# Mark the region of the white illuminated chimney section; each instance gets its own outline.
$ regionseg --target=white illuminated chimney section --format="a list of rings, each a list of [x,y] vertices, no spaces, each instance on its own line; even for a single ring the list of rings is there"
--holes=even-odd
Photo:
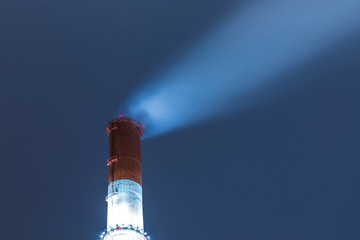
[[[123,179],[111,183],[108,187],[108,195],[106,199],[108,205],[108,209],[107,228],[109,229],[113,228],[117,226],[132,226],[141,230],[143,229],[143,222],[142,199],[142,187],[137,183],[131,180]]]

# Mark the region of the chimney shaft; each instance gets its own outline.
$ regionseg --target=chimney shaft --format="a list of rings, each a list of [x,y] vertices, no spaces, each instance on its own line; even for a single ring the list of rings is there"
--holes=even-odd
[[[143,132],[142,126],[132,120],[125,118],[119,118],[110,122],[107,127],[107,132],[109,136],[109,159],[107,163],[109,170],[108,194],[106,199],[108,207],[107,222],[107,231],[101,235],[101,240],[150,240],[143,230],[142,190],[141,159],[141,139]]]

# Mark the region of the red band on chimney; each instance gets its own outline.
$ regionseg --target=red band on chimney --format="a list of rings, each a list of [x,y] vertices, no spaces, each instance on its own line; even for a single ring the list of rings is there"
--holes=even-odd
[[[129,119],[124,118],[120,118],[114,120],[108,124],[107,128],[107,132],[109,136],[109,159],[107,163],[109,167],[109,183],[118,180],[122,179],[126,179],[134,181],[141,185],[142,185],[141,162],[141,144],[140,140],[143,133],[142,126],[135,122]]]

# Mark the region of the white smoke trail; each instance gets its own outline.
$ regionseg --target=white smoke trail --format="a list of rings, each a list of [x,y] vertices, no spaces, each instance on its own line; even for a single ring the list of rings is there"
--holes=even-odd
[[[143,122],[147,128],[147,136],[153,136],[185,126],[213,116],[227,106],[241,110],[252,100],[240,103],[232,101],[237,97],[243,95],[255,94],[257,89],[278,74],[331,47],[334,43],[360,29],[360,0],[280,0],[266,1],[255,1],[245,8],[237,9],[232,12],[228,18],[221,22],[217,28],[176,61],[174,65],[159,74],[153,79],[149,79],[150,84],[132,96],[121,109],[127,111],[131,117]]]

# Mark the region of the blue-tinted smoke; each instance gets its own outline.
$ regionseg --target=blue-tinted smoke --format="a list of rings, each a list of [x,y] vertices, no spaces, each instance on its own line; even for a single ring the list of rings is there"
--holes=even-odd
[[[258,89],[279,74],[328,48],[342,38],[358,30],[360,26],[360,0],[265,0],[255,1],[250,5],[234,10],[229,17],[220,23],[215,30],[177,60],[174,65],[170,66],[148,81],[151,83],[132,96],[120,110],[126,112],[133,118],[144,123],[147,137],[158,135],[211,117],[218,113],[223,113],[229,108],[240,110],[252,102],[251,96],[255,96]],[[250,96],[240,102],[234,100],[242,95]]]

